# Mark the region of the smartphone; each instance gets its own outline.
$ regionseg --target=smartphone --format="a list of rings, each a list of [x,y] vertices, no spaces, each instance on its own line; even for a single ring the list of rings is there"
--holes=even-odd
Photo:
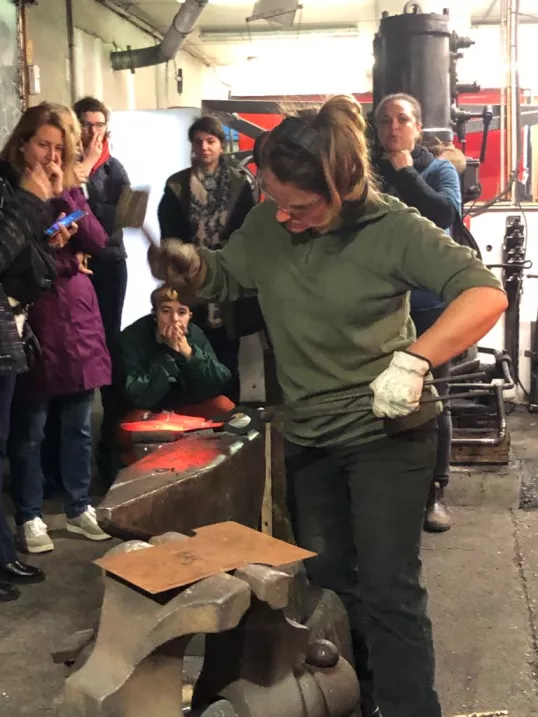
[[[78,209],[61,219],[46,230],[45,233],[46,235],[51,236],[55,234],[60,230],[60,226],[68,227],[88,214],[83,210]]]

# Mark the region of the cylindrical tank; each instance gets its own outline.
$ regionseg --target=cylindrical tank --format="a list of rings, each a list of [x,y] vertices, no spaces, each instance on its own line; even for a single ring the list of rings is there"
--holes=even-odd
[[[423,134],[425,138],[436,137],[442,141],[452,141],[453,135],[451,123],[451,34],[448,14],[426,14],[419,12],[419,5],[413,4],[413,12],[392,16],[384,13],[374,39],[373,104],[374,110],[385,95],[401,92],[407,93],[419,99],[423,112]]]

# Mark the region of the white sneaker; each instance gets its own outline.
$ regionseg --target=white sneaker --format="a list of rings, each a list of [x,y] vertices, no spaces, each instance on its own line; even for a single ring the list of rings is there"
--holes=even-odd
[[[111,539],[111,536],[102,531],[97,522],[95,509],[91,506],[88,506],[84,512],[75,518],[67,519],[66,527],[67,531],[82,535],[90,540],[99,541]]]
[[[54,544],[48,534],[46,525],[40,517],[36,517],[17,527],[17,537],[21,547],[25,552],[32,553],[42,553],[54,550]]]

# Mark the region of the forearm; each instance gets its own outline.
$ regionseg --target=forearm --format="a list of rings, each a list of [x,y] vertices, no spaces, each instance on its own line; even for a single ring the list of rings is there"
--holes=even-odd
[[[425,358],[435,367],[444,364],[476,343],[492,329],[508,306],[506,296],[501,290],[489,287],[476,287],[465,291],[450,304],[433,326],[408,348],[409,352],[416,354]]]
[[[75,194],[66,192],[59,200],[55,200],[54,204],[58,211],[62,211],[68,214],[78,209],[86,212],[86,216],[77,221],[78,230],[70,244],[77,252],[81,251],[88,254],[96,254],[107,245],[108,237],[102,225],[97,219],[91,209],[82,192],[80,191]]]
[[[153,362],[147,369],[131,370],[127,375],[124,384],[124,394],[133,407],[150,409],[163,399],[177,381],[178,369],[172,358]]]
[[[214,396],[222,391],[231,378],[231,374],[227,367],[220,363],[215,356],[196,346],[189,360],[186,361],[185,368],[185,383],[190,386],[196,387],[196,390],[203,399]]]
[[[451,226],[456,217],[456,208],[449,198],[440,192],[435,191],[414,169],[408,168],[394,173],[394,184],[401,198],[407,205],[415,208],[426,218],[434,222],[438,227],[445,228]]]

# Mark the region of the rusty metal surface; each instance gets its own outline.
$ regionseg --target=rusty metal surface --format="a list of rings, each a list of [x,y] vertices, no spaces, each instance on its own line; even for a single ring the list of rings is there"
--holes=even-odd
[[[98,520],[103,529],[111,535],[125,539],[134,538],[146,539],[170,531],[188,533],[198,527],[228,520],[232,520],[254,528],[258,527],[263,491],[264,467],[264,453],[263,438],[258,434],[242,437],[207,432],[186,436],[174,443],[165,445],[136,463],[122,470],[97,511]]]
[[[147,717],[154,714],[160,717],[180,717],[184,714],[183,685],[185,652],[193,634],[205,634],[206,648],[202,671],[195,687],[191,717],[299,717],[347,717],[356,709],[359,699],[358,682],[353,669],[339,654],[335,646],[325,642],[312,643],[309,629],[287,618],[283,611],[294,575],[260,565],[247,565],[234,575],[221,574],[202,580],[186,589],[174,591],[164,600],[157,600],[108,576],[104,577],[105,593],[97,637],[81,664],[68,677],[57,717]],[[151,544],[135,541],[113,548],[114,554],[143,549],[157,554],[158,549]],[[168,533],[155,540],[161,545],[179,536]]]
[[[164,605],[112,578],[105,577],[105,592],[97,638],[91,654],[83,666],[67,679],[60,714],[64,717],[145,717],[149,714],[158,714],[162,717],[179,717],[182,713],[181,685],[183,677],[182,658],[191,633],[230,630],[237,625],[248,608],[251,600],[251,591],[246,583],[225,573],[204,580],[174,595]],[[160,689],[154,689],[157,680]],[[148,544],[148,550],[155,549]]]

